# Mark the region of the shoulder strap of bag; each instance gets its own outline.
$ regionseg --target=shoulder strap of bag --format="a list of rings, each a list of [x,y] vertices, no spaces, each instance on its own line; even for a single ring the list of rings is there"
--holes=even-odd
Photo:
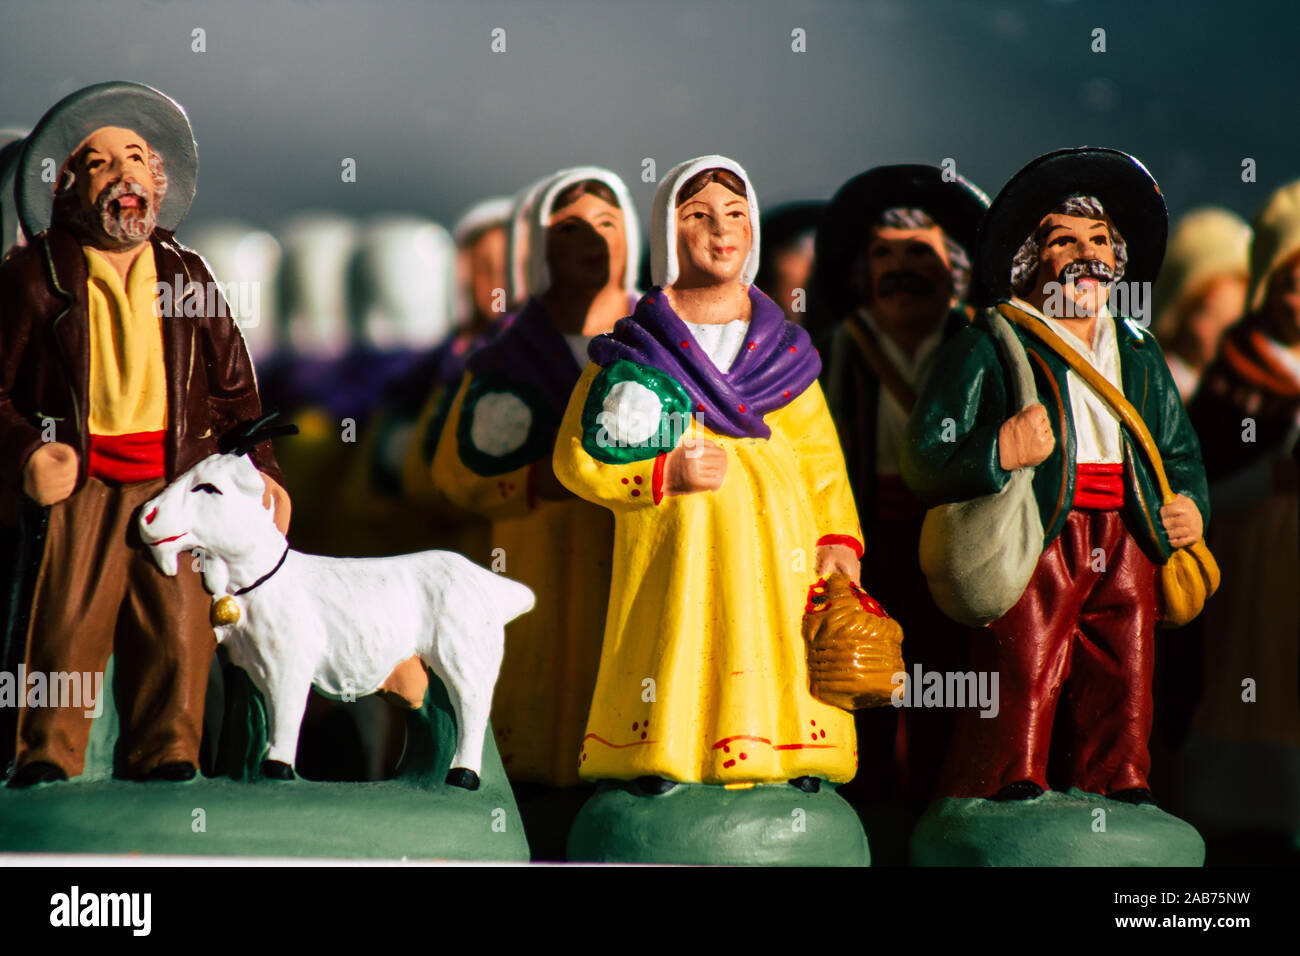
[[[1137,440],[1155,471],[1162,496],[1166,503],[1175,496],[1168,480],[1158,448],[1146,425],[1136,410],[1117,388],[1042,321],[1007,302],[999,303],[998,310],[1011,321],[1032,333],[1051,349],[1102,398],[1106,401]]]
[[[858,315],[850,314],[845,318],[845,326],[863,356],[878,376],[882,385],[908,414],[912,413],[917,401],[916,391],[904,380],[901,374],[884,353],[872,332]]]
[[[1014,397],[1019,410],[1023,410],[1038,401],[1037,389],[1030,364],[1023,345],[1011,326],[996,310],[988,309],[984,312],[985,320],[996,345],[1010,367],[1014,377]]]

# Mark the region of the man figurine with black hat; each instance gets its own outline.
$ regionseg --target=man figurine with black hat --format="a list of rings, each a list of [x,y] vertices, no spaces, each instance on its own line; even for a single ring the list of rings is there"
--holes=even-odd
[[[136,779],[186,780],[196,774],[207,676],[216,644],[200,575],[183,564],[176,578],[161,574],[133,530],[139,508],[173,479],[216,450],[224,432],[262,414],[255,376],[239,330],[202,258],[172,238],[193,199],[197,162],[193,132],[181,107],[156,90],[136,83],[112,82],[74,92],[50,110],[27,139],[18,175],[17,202],[30,243],[7,260],[0,272],[0,484],[9,515],[21,508],[25,533],[44,538],[26,634],[26,673],[102,673],[114,655],[124,771]],[[82,772],[92,713],[63,699],[20,711],[15,769],[8,785],[21,787],[67,779]],[[287,528],[290,505],[268,441],[253,451],[280,529]],[[60,166],[54,189],[41,179],[48,159]]]
[[[1154,179],[1136,159],[1117,150],[1086,148],[1058,151],[1036,159],[1010,181],[994,201],[980,230],[977,274],[999,305],[945,345],[907,429],[901,472],[915,493],[933,507],[1001,493],[1018,469],[1032,468],[1032,494],[1042,526],[1042,549],[1020,599],[973,637],[973,669],[1000,675],[1000,705],[993,716],[970,708],[960,711],[940,793],[951,797],[1036,801],[1050,786],[1131,804],[1153,803],[1148,783],[1154,627],[1165,606],[1158,570],[1175,551],[1200,541],[1208,514],[1207,482],[1198,444],[1159,346],[1140,323],[1111,314],[1111,304],[1143,301],[1141,294],[1116,295],[1119,282],[1148,283],[1158,271],[1168,226],[1165,206]],[[991,329],[1008,328],[1024,350],[1037,392],[1018,412],[1012,382]],[[1172,491],[1162,495],[1159,460]]]
[[[904,628],[903,651],[908,670],[963,670],[962,630],[934,606],[918,563],[918,540],[925,509],[899,478],[899,447],[918,392],[941,344],[969,322],[965,306],[971,282],[970,254],[989,199],[977,186],[929,165],[878,166],[849,180],[833,197],[816,235],[815,285],[820,303],[839,320],[829,337],[822,379],[841,442],[865,536],[864,575],[874,594]],[[924,801],[932,795],[952,724],[952,709],[903,710],[873,708],[857,711],[860,773],[845,793],[860,799],[886,795],[890,781],[909,797]]]

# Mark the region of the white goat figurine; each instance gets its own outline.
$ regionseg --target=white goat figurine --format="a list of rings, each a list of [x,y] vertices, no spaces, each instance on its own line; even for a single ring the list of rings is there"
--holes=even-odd
[[[446,783],[476,790],[493,691],[503,654],[505,624],[535,606],[530,588],[483,569],[456,552],[436,551],[369,559],[316,556],[293,551],[273,522],[273,507],[263,507],[264,479],[244,454],[213,454],[184,473],[142,508],[138,529],[164,574],[176,575],[180,554],[202,548],[204,585],[215,596],[231,595],[240,612],[237,622],[215,627],[217,639],[263,694],[268,710],[268,748],[261,768],[266,776],[291,780],[302,718],[311,686],[330,696],[373,694],[398,665],[415,654],[443,681],[455,713],[459,737]]]

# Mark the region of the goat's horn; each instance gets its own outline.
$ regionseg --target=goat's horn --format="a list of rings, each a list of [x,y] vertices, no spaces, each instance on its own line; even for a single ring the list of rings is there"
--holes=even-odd
[[[273,420],[279,416],[278,410],[274,410],[256,419],[246,421],[235,426],[226,432],[218,442],[218,449],[221,453],[242,456],[249,453],[259,443],[268,439],[297,434],[299,430],[297,425],[290,423],[271,424]]]

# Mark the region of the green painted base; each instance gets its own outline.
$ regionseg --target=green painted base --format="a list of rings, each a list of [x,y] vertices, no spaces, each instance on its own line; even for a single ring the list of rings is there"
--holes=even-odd
[[[227,710],[217,765],[226,777],[199,777],[187,783],[143,783],[120,780],[116,709],[106,700],[104,713],[93,722],[84,775],[24,791],[0,787],[0,852],[179,854],[294,857],[528,861],[530,846],[489,727],[485,742],[479,790],[470,791],[444,784],[455,743],[455,720],[443,685],[433,676],[422,708],[407,712],[406,750],[394,780],[359,783],[266,780],[259,770],[265,747],[264,702],[241,669],[226,667],[224,693]]]
[[[301,857],[526,861],[530,853],[510,792],[485,787],[473,792],[447,786],[428,788],[398,780],[370,783],[319,783],[299,780],[248,782],[202,778],[181,784],[110,781],[45,785],[28,791],[0,790],[0,850],[11,852],[116,853]]]
[[[914,866],[1203,866],[1206,846],[1194,827],[1154,806],[1135,806],[1071,788],[1067,793],[1051,791],[1034,800],[997,802],[985,799],[946,798],[933,802],[915,828],[911,843],[911,861]]]
[[[683,784],[660,796],[644,796],[604,783],[579,812],[569,837],[568,856],[571,861],[743,865],[795,865],[868,866],[871,860],[866,836],[853,808],[828,785],[811,795],[786,784],[764,785],[744,790],[728,790],[719,786]]]

